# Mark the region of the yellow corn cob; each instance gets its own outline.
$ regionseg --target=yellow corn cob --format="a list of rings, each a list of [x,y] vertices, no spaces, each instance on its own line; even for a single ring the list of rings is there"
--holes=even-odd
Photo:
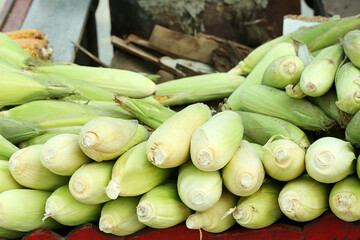
[[[24,30],[20,30],[5,32],[5,33],[7,36],[13,39],[17,39],[28,38],[42,39],[46,41],[48,40],[48,38],[41,30],[35,29],[22,29]]]

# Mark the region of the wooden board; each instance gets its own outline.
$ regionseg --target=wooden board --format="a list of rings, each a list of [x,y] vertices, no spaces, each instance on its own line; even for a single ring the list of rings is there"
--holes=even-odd
[[[155,49],[167,55],[172,56],[176,58],[181,58],[193,60],[211,64],[211,55],[212,51],[216,49],[218,45],[215,41],[204,39],[200,39],[187,34],[171,30],[158,25],[156,25],[153,30],[153,31],[149,40],[149,45]]]
[[[89,13],[90,8],[94,1],[90,0],[62,1],[64,0],[34,0],[31,6],[21,29],[26,29],[35,28],[41,30],[49,37],[50,43],[54,50],[53,55],[53,61],[58,62],[73,62],[75,58],[75,46],[69,41],[71,40],[80,44],[82,38]]]

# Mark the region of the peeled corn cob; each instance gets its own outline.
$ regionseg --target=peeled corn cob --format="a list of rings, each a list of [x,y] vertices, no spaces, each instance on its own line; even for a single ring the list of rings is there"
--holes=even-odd
[[[44,41],[48,41],[48,38],[41,30],[37,29],[20,29],[22,30],[18,30],[12,31],[4,32],[6,35],[12,39],[22,39],[26,38],[43,39]]]

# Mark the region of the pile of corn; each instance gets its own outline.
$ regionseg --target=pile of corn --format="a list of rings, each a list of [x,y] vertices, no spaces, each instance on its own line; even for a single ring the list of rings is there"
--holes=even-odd
[[[350,222],[360,220],[360,162],[357,158],[360,145],[360,29],[360,16],[336,19],[277,38],[257,48],[228,73],[217,73],[180,79],[165,83],[156,84],[144,75],[122,70],[80,66],[73,64],[43,62],[33,58],[5,34],[0,33],[0,108],[0,237],[17,238],[37,228],[57,229],[66,226],[75,226],[94,221],[103,232],[121,236],[129,235],[148,227],[159,229],[168,228],[183,222],[190,229],[201,229],[213,233],[223,232],[237,224],[250,229],[264,228],[283,218],[301,222],[311,221],[330,209],[340,219]],[[205,103],[212,100],[225,100],[216,112]],[[182,107],[175,111],[175,105]]]

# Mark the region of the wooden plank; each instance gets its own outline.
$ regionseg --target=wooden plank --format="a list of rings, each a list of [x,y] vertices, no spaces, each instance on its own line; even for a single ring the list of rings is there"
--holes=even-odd
[[[128,44],[122,39],[118,37],[114,36],[112,36],[111,41],[114,46],[139,57],[147,61],[152,62],[156,64],[158,64],[159,60],[157,57],[137,47],[132,44]]]
[[[8,31],[12,31],[20,29],[26,17],[30,7],[32,4],[33,0],[20,0],[22,1],[17,0],[19,1],[14,1],[14,3],[10,11],[9,11],[4,23],[3,24],[1,30],[4,32]]]
[[[34,0],[26,18],[21,28],[24,29],[36,28],[44,32],[49,37],[50,45],[54,48],[53,57],[53,61],[58,62],[73,62],[75,59],[76,50],[74,46],[70,41],[73,41],[80,44],[88,17],[90,8],[94,1],[92,0],[79,0],[73,1],[51,0],[53,1],[45,0]]]
[[[153,30],[153,31],[149,40],[149,44],[153,47],[167,55],[177,58],[181,58],[193,60],[211,64],[211,55],[212,51],[216,49],[218,45],[215,41],[204,39],[200,39],[187,34],[171,30],[158,25],[156,25]]]

